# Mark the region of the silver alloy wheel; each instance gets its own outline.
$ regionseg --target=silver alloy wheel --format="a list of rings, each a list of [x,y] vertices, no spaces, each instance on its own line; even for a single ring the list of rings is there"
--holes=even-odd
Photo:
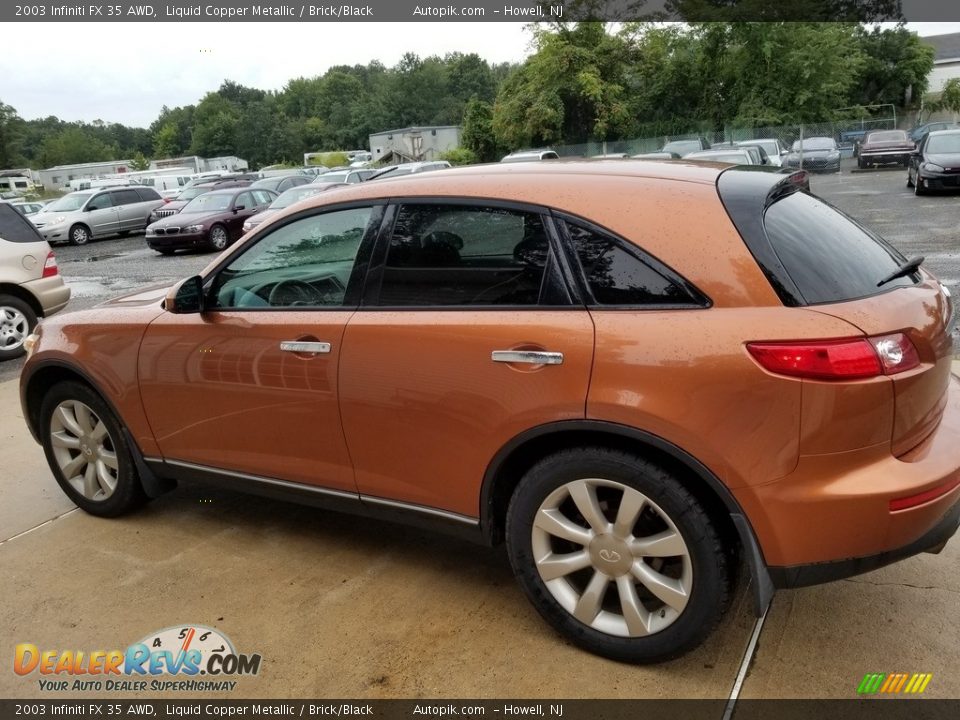
[[[71,243],[78,245],[82,245],[87,243],[89,239],[89,233],[85,227],[81,226],[75,226],[71,231]]]
[[[641,637],[664,630],[680,617],[689,600],[693,584],[692,560],[687,545],[674,523],[660,507],[642,493],[624,484],[604,479],[589,478],[569,482],[552,492],[542,503],[535,516],[532,531],[532,550],[539,574],[548,590],[560,605],[581,622],[598,631],[619,637]]]
[[[220,250],[226,248],[228,237],[226,231],[222,226],[214,226],[210,232],[210,237],[211,245],[216,249]]]
[[[0,306],[0,350],[7,351],[16,350],[22,346],[30,331],[28,318],[18,309],[11,306]]]
[[[118,481],[118,462],[113,441],[105,424],[90,407],[77,400],[64,400],[54,410],[50,423],[50,438],[55,458],[64,478],[76,491],[89,500],[98,502],[108,499],[116,489]]]

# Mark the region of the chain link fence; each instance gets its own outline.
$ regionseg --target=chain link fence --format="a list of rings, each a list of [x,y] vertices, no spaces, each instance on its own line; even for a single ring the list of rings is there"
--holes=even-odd
[[[867,131],[874,130],[892,129],[896,127],[896,117],[890,117],[774,126],[752,127],[738,127],[731,124],[719,131],[707,122],[693,127],[688,123],[682,125],[683,131],[678,131],[677,124],[665,123],[647,136],[626,140],[594,141],[580,144],[556,146],[552,148],[562,157],[592,157],[606,155],[633,155],[659,151],[667,142],[703,138],[711,145],[757,139],[777,139],[783,148],[788,149],[801,138],[828,137],[837,141],[843,157],[852,157],[857,143]]]

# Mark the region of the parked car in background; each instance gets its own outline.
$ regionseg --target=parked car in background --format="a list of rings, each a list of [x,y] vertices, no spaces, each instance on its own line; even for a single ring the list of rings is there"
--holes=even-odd
[[[0,362],[22,356],[26,351],[25,344],[28,337],[35,329],[39,318],[52,315],[67,305],[71,292],[60,275],[54,253],[35,227],[9,203],[0,203]]]
[[[913,187],[916,195],[922,195],[935,190],[960,189],[960,128],[956,129],[933,131],[924,136],[918,149],[909,157],[907,183],[908,187]]]
[[[680,155],[675,152],[657,152],[642,153],[630,156],[635,159],[656,159],[660,160],[667,159],[680,159]]]
[[[305,199],[334,188],[345,187],[346,183],[325,183],[316,182],[288,189],[278,196],[266,209],[250,217],[243,223],[242,231],[246,233],[258,226],[281,210]]]
[[[717,150],[713,149],[704,151],[688,153],[683,159],[688,160],[700,160],[716,162],[729,163],[740,165],[759,165],[759,156],[751,154],[747,149],[734,148],[732,149],[721,149]]]
[[[930,122],[919,125],[910,130],[909,137],[914,143],[919,143],[925,135],[932,132],[949,129],[960,129],[960,125],[955,122],[949,121],[939,121],[935,122]]]
[[[505,163],[526,162],[559,159],[559,155],[553,150],[546,147],[541,149],[519,150],[510,153],[502,158],[500,162]]]
[[[741,145],[731,142],[729,143],[715,143],[711,145],[710,151],[720,150],[735,151],[745,151],[750,155],[752,164],[761,165],[770,165],[769,159],[766,152],[762,147],[755,145]]]
[[[298,173],[264,178],[251,183],[251,187],[269,189],[279,194],[294,187],[308,184],[315,179],[314,177]]]
[[[26,201],[17,201],[10,203],[14,208],[23,215],[28,217],[34,215],[39,212],[44,208],[44,203],[40,202]]]
[[[136,184],[155,189],[163,197],[175,197],[186,186],[190,183],[191,177],[183,175],[159,175],[155,176],[147,176],[141,177],[136,180]]]
[[[631,156],[627,153],[608,153],[606,154],[600,154],[592,156],[591,155],[591,159],[625,159]]]
[[[212,251],[222,251],[243,234],[242,224],[250,217],[266,209],[277,197],[277,193],[266,188],[236,187],[232,188],[211,190],[193,199],[176,215],[164,218],[147,226],[146,241],[149,247],[164,255],[171,255],[178,249],[204,249]]]
[[[149,223],[153,223],[162,218],[176,214],[192,200],[205,193],[215,189],[225,189],[239,187],[246,187],[252,184],[250,179],[239,180],[225,179],[217,179],[185,187],[177,196],[154,210],[149,217]]]
[[[51,243],[66,242],[76,245],[83,245],[91,240],[117,234],[124,235],[142,230],[147,226],[151,212],[163,205],[164,201],[154,189],[136,185],[117,188],[72,192],[48,204],[39,212],[30,217],[46,241]]]
[[[684,157],[690,153],[703,151],[711,148],[711,143],[703,136],[691,139],[681,139],[668,142],[658,151],[663,152],[672,152]]]
[[[338,183],[353,184],[363,182],[377,174],[378,170],[370,168],[360,168],[354,169],[347,168],[340,170],[335,170],[324,173],[316,177],[312,182],[323,183]]]
[[[767,157],[767,164],[778,167],[782,165],[782,156],[786,154],[787,150],[783,147],[778,139],[760,139],[742,140],[736,144],[741,147],[757,146],[763,150]]]
[[[447,161],[421,161],[419,162],[405,163],[377,169],[375,173],[366,179],[371,180],[376,180],[388,178],[394,178],[407,175],[450,168],[451,164]]]
[[[790,153],[783,157],[783,167],[792,168],[801,168],[801,148],[802,150],[802,169],[814,171],[836,172],[840,170],[841,157],[837,143],[833,138],[825,137],[811,137],[793,143]]]
[[[865,134],[858,150],[858,167],[862,169],[880,164],[900,164],[907,167],[910,155],[916,150],[915,144],[904,130],[883,130],[881,131],[871,131]]]
[[[285,221],[266,222],[196,277],[43,322],[19,379],[23,416],[67,498],[93,516],[126,514],[178,482],[206,481],[365,515],[427,524],[492,544],[503,542],[517,581],[539,613],[570,642],[616,661],[659,662],[690,652],[712,633],[733,601],[740,562],[747,564],[754,609],[767,608],[774,589],[838,580],[944,545],[960,524],[960,378],[952,375],[951,298],[935,277],[854,220],[809,193],[805,173],[681,162],[584,162],[467,167],[380,183],[362,183],[309,198]],[[409,552],[423,543],[391,544],[392,525],[371,532],[377,552]],[[466,593],[447,599],[451,618],[473,610],[475,598]],[[841,617],[817,617],[822,634],[842,635]],[[458,567],[470,562],[469,545],[457,545]]]

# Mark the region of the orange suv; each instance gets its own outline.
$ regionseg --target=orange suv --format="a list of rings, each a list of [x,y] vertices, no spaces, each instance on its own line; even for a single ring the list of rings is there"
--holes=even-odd
[[[951,300],[937,279],[856,222],[809,193],[806,176],[706,164],[623,160],[471,167],[352,186],[298,203],[268,220],[203,271],[168,290],[145,290],[88,310],[43,320],[20,381],[24,414],[65,494],[89,513],[115,517],[180,482],[203,481],[379,518],[429,524],[491,543],[504,541],[517,579],[542,616],[574,643],[609,658],[643,663],[674,657],[696,646],[715,626],[731,598],[734,571],[741,557],[749,567],[757,609],[768,603],[774,588],[803,586],[860,573],[922,551],[936,551],[956,532],[960,513],[960,381],[951,375]]]

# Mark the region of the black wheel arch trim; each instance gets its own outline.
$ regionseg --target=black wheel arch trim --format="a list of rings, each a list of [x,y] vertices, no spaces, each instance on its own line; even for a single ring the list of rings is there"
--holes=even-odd
[[[120,422],[121,429],[130,451],[144,490],[148,497],[155,498],[177,487],[175,481],[159,477],[153,472],[144,460],[143,453],[126,427],[121,414],[109,397],[89,374],[74,364],[58,359],[40,361],[29,367],[21,378],[20,389],[21,405],[25,421],[35,441],[41,445],[40,428],[35,425],[35,417],[28,404],[27,392],[31,382],[38,371],[49,368],[56,368],[70,372],[76,375],[96,393]]]
[[[748,518],[732,493],[713,472],[691,454],[667,440],[646,431],[612,422],[597,420],[570,420],[550,423],[531,428],[514,437],[497,452],[484,473],[480,496],[480,527],[486,544],[495,545],[500,541],[494,515],[494,490],[499,473],[504,464],[513,453],[528,442],[553,434],[574,431],[598,432],[644,443],[653,447],[669,456],[686,467],[716,495],[726,508],[743,548],[743,557],[749,568],[755,615],[759,617],[769,605],[775,589],[758,541]]]

